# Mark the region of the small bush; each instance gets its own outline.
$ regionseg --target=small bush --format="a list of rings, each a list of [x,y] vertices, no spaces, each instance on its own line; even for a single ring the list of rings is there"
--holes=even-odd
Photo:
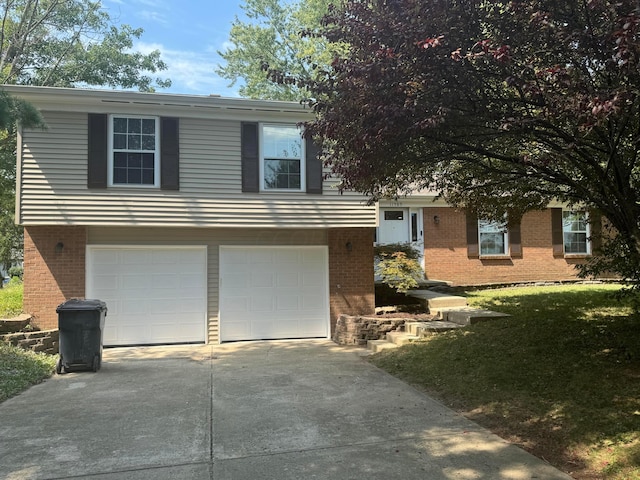
[[[374,247],[374,252],[376,260],[375,269],[375,275],[381,278],[381,281],[394,289],[399,293],[405,293],[409,290],[415,288],[419,285],[419,281],[424,277],[424,273],[418,259],[420,255],[417,249],[409,244],[388,244]]]
[[[0,289],[0,318],[10,318],[22,313],[23,307],[23,286],[21,281],[15,276],[4,289]]]
[[[22,279],[24,270],[23,271],[23,267],[14,266],[9,269],[8,272],[9,277],[13,279],[13,278],[18,277],[16,278]]]

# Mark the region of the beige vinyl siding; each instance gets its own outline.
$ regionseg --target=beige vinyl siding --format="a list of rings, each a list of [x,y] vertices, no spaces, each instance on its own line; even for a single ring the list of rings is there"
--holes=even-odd
[[[180,118],[180,191],[167,191],[151,188],[127,188],[87,189],[87,114],[70,112],[43,112],[48,128],[44,130],[27,130],[23,131],[22,172],[19,201],[21,223],[25,225],[63,224],[108,225],[187,226],[214,227],[318,227],[375,226],[375,207],[366,207],[363,196],[352,193],[340,194],[335,187],[335,181],[326,180],[323,195],[309,195],[302,193],[264,193],[246,194],[241,191],[240,120]]]
[[[207,314],[209,342],[218,343],[219,323],[218,313],[219,309],[219,246],[224,245],[246,246],[255,245],[327,245],[327,231],[323,229],[233,229],[225,228],[219,229],[197,228],[159,228],[89,227],[87,245],[118,246],[138,246],[142,245],[167,246],[187,245],[192,246],[207,246],[207,256],[208,270],[207,274],[208,308]]]

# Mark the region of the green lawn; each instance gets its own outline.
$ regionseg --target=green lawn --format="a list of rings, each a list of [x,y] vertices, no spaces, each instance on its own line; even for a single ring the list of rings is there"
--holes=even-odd
[[[22,350],[0,341],[0,402],[5,400],[19,393],[34,384],[38,383],[47,378],[53,373],[56,360],[56,356]],[[10,318],[22,312],[22,284],[18,282],[13,282],[0,290],[0,318]]]
[[[620,287],[610,285],[585,285],[579,286],[535,287],[489,290],[469,293],[469,304],[511,314],[511,318],[489,321],[457,331],[434,335],[422,342],[372,356],[371,361],[382,368],[424,389],[507,439],[524,447],[579,479],[602,478],[620,480],[640,479],[640,320],[627,304],[610,296]]]

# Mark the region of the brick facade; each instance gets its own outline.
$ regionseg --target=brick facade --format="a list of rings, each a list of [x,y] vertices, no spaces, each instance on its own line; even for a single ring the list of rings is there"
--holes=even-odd
[[[454,285],[469,285],[542,281],[561,281],[577,279],[575,265],[584,262],[585,258],[573,258],[553,255],[551,209],[526,213],[521,222],[521,235],[522,255],[511,257],[486,259],[480,258],[469,258],[467,250],[466,235],[466,213],[447,207],[431,207],[424,210],[425,268],[427,278],[453,282]],[[437,214],[438,222],[433,221]]]
[[[330,301],[331,331],[334,334],[337,318],[341,315],[360,315],[373,314],[375,306],[373,259],[374,228],[340,228],[328,230],[329,260]]]
[[[83,298],[85,293],[85,261],[87,233],[86,227],[78,226],[25,226],[24,239],[24,311],[34,316],[34,323],[41,329],[57,328],[57,320],[56,307],[61,303],[72,298]]]

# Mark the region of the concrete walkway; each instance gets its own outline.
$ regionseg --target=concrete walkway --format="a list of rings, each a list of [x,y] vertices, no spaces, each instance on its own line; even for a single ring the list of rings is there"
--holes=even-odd
[[[411,387],[366,362],[360,356],[361,350],[341,347],[327,341],[239,343],[225,346],[159,347],[105,350],[103,366],[99,373],[81,372],[57,376],[0,405],[0,479],[134,479],[193,479],[198,480],[257,479],[401,479],[405,480],[496,479],[567,479],[571,478],[460,416]]]

